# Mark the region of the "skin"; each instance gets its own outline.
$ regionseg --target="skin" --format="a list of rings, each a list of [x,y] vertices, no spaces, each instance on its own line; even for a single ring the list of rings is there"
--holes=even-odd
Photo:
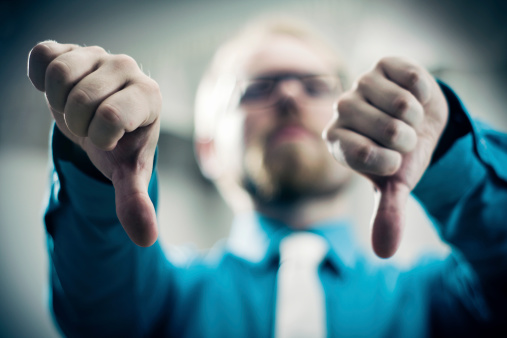
[[[160,127],[161,96],[157,83],[144,74],[133,59],[125,55],[112,55],[97,47],[83,47],[47,41],[36,45],[30,52],[28,64],[28,76],[36,88],[44,92],[51,112],[60,131],[77,146],[74,155],[87,157],[100,172],[111,181],[115,189],[116,212],[121,223],[132,241],[141,246],[151,246],[157,238],[157,227],[155,211],[147,191],[153,167],[153,160]]]
[[[341,96],[337,103],[337,113],[326,129],[325,137],[335,158],[368,178],[376,188],[377,196],[377,204],[372,231],[372,243],[374,251],[378,256],[386,258],[392,256],[398,248],[403,226],[403,212],[409,193],[417,184],[427,168],[448,119],[448,109],[446,100],[438,84],[426,70],[412,61],[400,58],[388,57],[380,60],[373,69],[361,76],[352,88]]]
[[[347,184],[351,169],[367,177],[377,189],[379,202],[373,227],[372,242],[375,252],[382,257],[390,257],[397,249],[403,225],[403,210],[406,199],[425,171],[448,118],[447,104],[439,87],[428,72],[414,62],[399,58],[383,58],[371,70],[360,77],[351,89],[343,93],[337,101],[337,111],[308,109],[298,103],[297,92],[290,88],[290,82],[280,88],[279,95],[284,103],[260,114],[242,110],[243,117],[228,125],[234,128],[242,146],[234,148],[235,154],[220,146],[219,135],[211,143],[213,150],[209,152],[210,142],[206,142],[207,151],[199,152],[201,165],[218,162],[211,157],[220,158],[228,156],[234,160],[222,162],[221,173],[241,170],[236,161],[240,161],[251,146],[270,134],[270,148],[294,144],[304,152],[320,151],[326,147],[319,136],[323,129],[325,139],[332,154],[325,162],[328,170],[317,183],[324,192],[331,186],[335,187],[335,193],[316,194],[285,206],[254,203],[256,210],[279,219],[296,228],[305,228],[318,221],[339,215],[343,212],[344,198],[342,186]],[[29,56],[28,75],[35,87],[45,93],[52,114],[58,127],[106,177],[111,180],[116,192],[117,215],[129,237],[138,245],[149,246],[156,240],[157,232],[155,212],[147,193],[159,128],[161,97],[157,84],[141,72],[135,61],[123,55],[110,55],[100,48],[43,42],[34,47]],[[250,76],[262,73],[290,71],[319,73],[330,72],[332,68],[316,52],[302,42],[286,36],[277,36],[267,40],[246,58],[240,69],[241,75]]]
[[[278,105],[261,112],[250,111],[244,107],[238,108],[244,116],[235,127],[243,131],[242,138],[233,142],[243,142],[244,146],[235,157],[242,158],[247,150],[274,130],[276,142],[267,143],[265,151],[272,151],[275,147],[290,143],[299,143],[301,150],[320,151],[320,144],[315,137],[315,131],[324,130],[323,136],[337,163],[327,163],[331,173],[315,181],[316,185],[335,186],[334,194],[323,193],[319,196],[314,194],[286,205],[253,202],[257,210],[297,229],[304,229],[319,221],[339,216],[345,210],[346,196],[343,188],[347,183],[350,175],[349,168],[368,178],[375,186],[377,203],[372,228],[372,245],[377,256],[385,258],[392,256],[397,250],[403,228],[405,203],[411,190],[415,187],[427,167],[448,119],[448,107],[444,96],[437,83],[429,73],[415,62],[397,57],[388,57],[382,59],[369,71],[358,78],[350,90],[343,92],[338,99],[334,116],[331,110],[308,109],[298,103],[297,95],[287,87],[279,89],[279,100],[293,104],[293,109],[287,110]],[[260,74],[282,72],[332,73],[332,69],[318,53],[302,42],[287,36],[273,36],[252,52],[239,69],[239,73],[247,77],[254,77]],[[291,123],[298,125],[299,133],[285,132],[283,126],[290,119]],[[219,145],[216,152],[222,153]],[[231,149],[226,149],[229,156]]]
[[[288,147],[294,147],[309,161],[320,161],[320,154],[324,159],[322,165],[327,167],[323,175],[314,180],[311,193],[288,204],[274,203],[265,203],[254,198],[252,204],[256,210],[296,229],[304,229],[321,220],[335,217],[343,213],[346,208],[340,193],[350,179],[352,172],[329,156],[326,145],[322,138],[322,132],[333,115],[332,107],[337,98],[329,98],[328,106],[310,107],[303,105],[298,97],[302,90],[295,81],[282,82],[277,89],[278,100],[276,105],[262,110],[251,109],[247,106],[239,106],[236,111],[226,115],[223,122],[224,128],[219,128],[215,138],[215,151],[210,154],[221,159],[227,158],[237,161],[220,170],[221,175],[227,177],[236,177],[237,182],[245,175],[244,168],[240,163],[251,148],[261,145],[263,153],[276,154]],[[238,68],[238,72],[242,78],[254,78],[261,75],[279,73],[322,74],[330,74],[334,69],[319,54],[297,40],[286,36],[273,36],[247,54]],[[241,131],[232,135],[236,138],[231,139],[230,129]],[[230,144],[242,146],[230,148]],[[205,160],[200,163],[211,162]]]

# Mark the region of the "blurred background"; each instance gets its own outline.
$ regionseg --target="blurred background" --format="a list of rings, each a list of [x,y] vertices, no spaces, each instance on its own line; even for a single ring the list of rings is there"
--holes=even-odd
[[[474,116],[487,121],[502,130],[507,131],[506,96],[507,60],[507,2],[502,1],[370,0],[272,0],[240,1],[227,0],[105,1],[42,1],[14,0],[0,3],[0,337],[57,337],[47,306],[47,258],[42,220],[42,203],[46,187],[48,136],[51,121],[43,95],[32,87],[26,76],[26,61],[29,50],[39,42],[50,38],[59,42],[101,46],[113,53],[128,53],[159,83],[164,97],[159,169],[161,181],[160,223],[162,240],[169,244],[194,246],[199,249],[206,249],[228,234],[232,215],[209,182],[202,178],[195,163],[192,146],[193,102],[198,81],[217,46],[250,19],[265,13],[292,15],[308,20],[324,33],[341,51],[354,77],[367,70],[380,57],[386,55],[405,55],[417,60],[455,89]],[[407,231],[401,248],[392,261],[408,266],[424,249],[444,254],[448,248],[440,243],[417,203],[410,201]],[[373,202],[370,184],[357,178],[352,192],[355,203],[352,212],[357,225],[357,233],[366,250],[370,253],[368,229]]]

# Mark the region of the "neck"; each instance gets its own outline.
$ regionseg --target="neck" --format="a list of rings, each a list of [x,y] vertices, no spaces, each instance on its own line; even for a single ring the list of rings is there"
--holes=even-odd
[[[341,190],[332,195],[320,196],[314,196],[285,203],[254,203],[254,207],[256,211],[270,218],[275,219],[285,224],[293,229],[298,230],[310,229],[315,224],[325,220],[341,218],[345,217],[348,208],[346,194]]]

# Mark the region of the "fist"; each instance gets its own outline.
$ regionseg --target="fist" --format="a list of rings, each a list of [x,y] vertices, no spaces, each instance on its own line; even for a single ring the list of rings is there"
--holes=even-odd
[[[402,58],[388,57],[380,60],[373,69],[360,77],[350,90],[341,95],[338,101],[336,114],[323,133],[331,153],[338,161],[365,176],[375,185],[377,194],[376,199],[377,208],[373,218],[372,243],[375,253],[381,257],[391,257],[397,249],[402,232],[404,206],[410,192],[417,184],[430,162],[433,153],[448,119],[448,109],[446,100],[437,83],[427,71],[416,63]]]
[[[161,97],[157,83],[142,72],[131,57],[124,55],[113,55],[106,53],[101,47],[80,47],[76,45],[60,44],[53,42],[44,42],[35,46],[30,53],[29,60],[28,75],[34,86],[45,93],[48,103],[61,131],[74,142],[81,144],[84,138],[88,138],[90,143],[102,150],[113,150],[125,132],[131,132],[140,127],[149,125],[159,118],[161,106]]]
[[[111,180],[115,189],[117,215],[127,233],[135,243],[145,246],[152,244],[157,236],[156,218],[154,208],[147,191],[153,168],[153,159],[159,134],[161,97],[157,83],[142,72],[135,61],[130,56],[110,54],[100,47],[82,47],[75,45],[45,41],[35,46],[30,53],[28,63],[28,75],[34,86],[45,93],[46,99],[57,126],[65,136],[82,149],[97,169],[105,176]]]

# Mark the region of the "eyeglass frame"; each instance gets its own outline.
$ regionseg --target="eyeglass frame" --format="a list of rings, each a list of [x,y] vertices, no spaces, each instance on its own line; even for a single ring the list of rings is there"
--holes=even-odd
[[[236,107],[243,105],[248,107],[248,103],[243,102],[245,93],[247,92],[249,82],[267,80],[275,81],[269,91],[269,96],[276,95],[276,92],[282,82],[290,80],[298,80],[302,87],[303,93],[309,97],[312,97],[304,85],[304,79],[308,78],[327,77],[335,81],[334,85],[330,88],[329,93],[324,96],[327,98],[336,99],[343,90],[342,76],[338,74],[303,73],[291,72],[277,72],[279,73],[268,74],[264,74],[248,79],[236,78],[235,85],[235,91],[237,96],[234,102]],[[273,100],[273,102],[266,105],[250,106],[259,109],[265,109],[273,106],[277,104],[278,100]],[[323,99],[322,95],[313,97],[317,99]]]

